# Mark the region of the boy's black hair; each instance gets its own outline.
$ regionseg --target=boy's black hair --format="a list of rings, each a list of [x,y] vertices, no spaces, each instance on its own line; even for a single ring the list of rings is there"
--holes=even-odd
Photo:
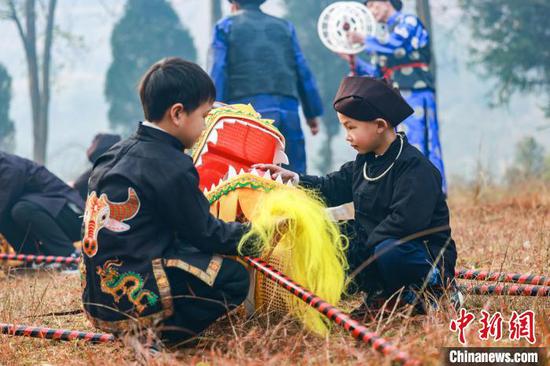
[[[172,57],[163,59],[152,65],[142,78],[139,85],[139,93],[144,113],[145,119],[149,121],[157,121],[161,120],[167,110],[174,104],[179,103],[183,104],[186,112],[191,113],[195,110],[202,104],[209,101],[214,101],[216,96],[215,86],[207,73],[200,67],[196,64],[176,57]]]

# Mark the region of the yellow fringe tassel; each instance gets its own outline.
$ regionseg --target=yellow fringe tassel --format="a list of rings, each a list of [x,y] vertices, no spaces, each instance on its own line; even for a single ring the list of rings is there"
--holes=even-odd
[[[347,266],[345,251],[347,247],[347,240],[341,235],[338,225],[330,220],[322,201],[311,192],[298,188],[283,186],[262,196],[260,201],[255,206],[251,230],[242,239],[239,245],[239,250],[246,244],[247,248],[256,248],[263,258],[269,261],[269,256],[286,252],[290,255],[282,271],[293,280],[333,305],[337,305],[345,289],[345,273]],[[331,323],[327,318],[289,292],[284,299],[291,314],[299,318],[309,330],[324,336],[329,332]]]

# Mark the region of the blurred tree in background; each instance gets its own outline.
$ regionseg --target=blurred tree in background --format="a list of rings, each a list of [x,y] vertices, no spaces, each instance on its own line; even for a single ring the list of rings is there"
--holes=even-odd
[[[507,103],[515,92],[524,92],[543,93],[548,101],[543,108],[550,117],[550,32],[548,24],[550,17],[550,0],[493,0],[489,1],[469,0],[459,0],[467,20],[471,23],[473,37],[477,42],[471,46],[476,63],[479,62],[484,66],[485,76],[496,79],[498,83],[494,95],[496,104],[502,104]]]
[[[0,150],[11,152],[13,152],[15,147],[15,133],[14,124],[9,116],[9,112],[11,100],[11,78],[4,66],[0,63]]]
[[[0,17],[12,21],[16,27],[25,52],[28,73],[30,101],[32,114],[33,136],[33,158],[36,162],[44,164],[46,159],[49,125],[49,116],[51,81],[52,48],[55,37],[54,29],[55,25],[55,14],[57,6],[57,0],[40,1],[34,0],[17,1],[13,0],[0,1],[5,7],[0,7]],[[41,34],[37,30],[42,24],[45,33]],[[42,45],[41,54],[36,45],[40,42]]]
[[[137,88],[141,76],[155,62],[165,57],[177,56],[196,63],[197,53],[191,36],[167,0],[127,0],[124,14],[114,27],[111,37],[111,44],[113,59],[108,71],[105,88],[105,95],[110,106],[108,115],[111,127],[123,134],[128,134],[135,130],[137,121],[144,119],[138,95]]]
[[[545,178],[550,178],[550,165],[547,164],[550,160],[550,154],[545,160],[545,151],[543,146],[534,138],[530,136],[525,137],[516,144],[514,162],[507,170],[505,176],[508,184],[512,185],[523,182],[527,180]]]
[[[332,142],[335,136],[339,133],[340,127],[336,114],[333,109],[332,104],[334,96],[343,77],[349,73],[349,68],[347,64],[323,45],[317,33],[317,21],[323,9],[337,0],[302,0],[287,2],[287,18],[294,23],[303,52],[316,78],[323,102],[324,109],[323,124],[326,140],[319,151],[316,166],[322,174],[333,170],[333,155]]]

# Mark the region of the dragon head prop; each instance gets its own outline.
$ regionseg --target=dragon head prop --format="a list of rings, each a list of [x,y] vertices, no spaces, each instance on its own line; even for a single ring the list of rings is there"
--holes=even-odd
[[[248,170],[252,164],[259,163],[288,164],[288,158],[284,152],[285,146],[285,138],[274,125],[272,120],[264,119],[249,105],[237,104],[235,105],[226,105],[213,109],[206,118],[206,127],[192,150],[193,161],[199,173],[201,189],[210,188],[219,183],[220,179],[228,172],[229,166],[233,166],[236,170]]]
[[[345,255],[345,245],[337,225],[332,219],[323,202],[310,192],[283,182],[280,177],[273,179],[270,171],[263,172],[250,167],[256,163],[286,162],[283,158],[284,139],[270,121],[263,120],[248,106],[225,106],[212,110],[206,131],[193,154],[198,169],[202,187],[210,205],[210,210],[213,215],[225,221],[252,222],[251,229],[242,239],[239,247],[251,248],[275,268],[331,303],[338,303],[344,290],[345,270],[347,266]],[[258,273],[254,273],[250,294],[246,302],[248,310],[269,313],[273,312],[294,315],[309,329],[319,334],[326,334],[330,323],[320,314],[286,291]],[[212,133],[220,122],[223,126],[212,139]],[[223,139],[223,144],[219,146],[214,142],[217,138],[218,145]]]

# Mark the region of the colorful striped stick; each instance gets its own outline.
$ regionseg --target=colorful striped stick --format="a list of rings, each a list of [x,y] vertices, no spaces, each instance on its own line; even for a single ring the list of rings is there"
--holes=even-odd
[[[548,276],[528,274],[515,273],[493,272],[482,270],[470,269],[472,270],[464,269],[456,269],[455,274],[456,278],[464,279],[506,282],[524,284],[547,286],[550,286],[550,277]]]
[[[115,341],[115,337],[111,334],[105,334],[89,332],[84,332],[72,330],[56,329],[49,328],[10,324],[4,323],[0,323],[0,333],[15,336],[24,336],[36,338],[60,340],[66,341],[75,340],[82,340],[94,343],[107,343]]]
[[[466,284],[468,285],[459,285],[459,287],[462,292],[474,295],[492,295],[515,296],[532,296],[543,297],[550,296],[550,286],[524,285],[511,285],[507,286],[502,284],[490,285],[486,284],[482,285]]]
[[[410,358],[410,356],[404,352],[400,351],[390,343],[373,332],[371,332],[362,324],[350,318],[350,316],[326,302],[294,282],[264,261],[258,258],[244,257],[247,263],[263,274],[268,278],[280,285],[334,322],[339,325],[352,334],[353,337],[362,341],[370,346],[375,350],[386,356],[390,356],[396,363],[403,365],[419,365],[420,361]]]
[[[51,256],[38,255],[20,254],[10,254],[2,253],[0,256],[0,260],[9,261],[15,260],[16,261],[20,261],[36,263],[59,263],[66,264],[79,263],[81,258],[77,257],[73,257]]]

